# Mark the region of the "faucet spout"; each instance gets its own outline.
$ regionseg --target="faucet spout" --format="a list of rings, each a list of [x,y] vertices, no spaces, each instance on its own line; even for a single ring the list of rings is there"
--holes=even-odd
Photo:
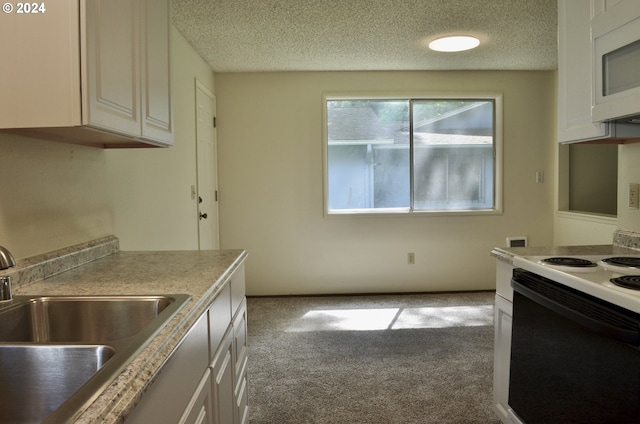
[[[16,265],[15,259],[8,249],[2,246],[0,246],[0,270],[3,270]]]
[[[10,300],[12,299],[11,284],[11,276],[0,276],[0,302]],[[15,266],[16,264],[15,260],[12,254],[4,247],[0,246],[0,270],[2,270]]]

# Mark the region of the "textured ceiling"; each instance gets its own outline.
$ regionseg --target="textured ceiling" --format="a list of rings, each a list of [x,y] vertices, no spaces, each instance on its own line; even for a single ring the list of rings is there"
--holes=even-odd
[[[387,70],[548,70],[557,68],[556,26],[557,22],[556,0],[172,0],[173,23],[180,32],[216,72],[299,71]],[[428,50],[425,43],[445,34],[471,34],[481,39],[481,46],[471,51],[454,53],[439,53]]]

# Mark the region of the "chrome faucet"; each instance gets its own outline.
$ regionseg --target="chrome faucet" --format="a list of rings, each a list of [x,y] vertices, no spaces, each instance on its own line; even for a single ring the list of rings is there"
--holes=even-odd
[[[6,301],[12,299],[11,287],[11,276],[0,276],[0,301]],[[16,264],[15,260],[12,254],[4,247],[0,246],[0,270],[4,270],[11,267],[15,266]]]

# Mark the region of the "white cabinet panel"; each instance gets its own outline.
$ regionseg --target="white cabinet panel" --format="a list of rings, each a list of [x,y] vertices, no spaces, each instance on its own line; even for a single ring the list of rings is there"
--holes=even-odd
[[[140,62],[139,7],[138,3],[127,0],[95,0],[86,2],[86,41],[87,45],[86,54],[87,71],[86,75],[88,95],[88,111],[84,123],[101,129],[112,130],[133,136],[140,136],[140,109],[139,66]]]
[[[234,319],[233,323],[234,341],[233,351],[235,364],[235,381],[234,394],[236,402],[236,410],[237,424],[242,424],[247,422],[248,418],[247,385],[248,344],[247,335],[247,314],[246,299],[243,299]]]
[[[494,394],[493,409],[503,423],[508,424],[508,398],[511,345],[512,315],[512,303],[498,295],[495,298],[494,321],[495,341],[494,358]]]
[[[222,341],[225,334],[228,330],[232,318],[231,307],[231,287],[227,283],[213,303],[209,310],[209,340],[211,348],[211,358],[215,354],[217,347]]]
[[[190,402],[179,422],[179,424],[213,424],[212,402],[211,379],[211,374],[209,369],[207,369]]]
[[[591,114],[593,77],[591,33],[592,2],[583,0],[558,0],[558,142],[565,142],[585,141],[609,137],[609,124],[593,123]]]
[[[233,385],[234,373],[233,368],[233,332],[231,326],[218,349],[211,364],[213,394],[212,399],[214,419],[213,417],[213,424],[230,424],[234,423],[234,408],[235,402],[234,398]]]
[[[14,14],[2,16],[2,24],[0,30],[0,58],[0,128],[25,128],[38,126],[78,125],[81,120],[80,51],[80,30],[78,22],[80,7],[78,0],[58,0],[46,4],[46,13],[34,16],[23,16]]]
[[[173,123],[170,80],[170,39],[169,0],[61,0],[48,3],[46,13],[27,18],[14,14],[3,16],[3,24],[0,28],[0,38],[12,41],[0,44],[0,93],[0,130],[43,139],[106,147],[142,147],[146,145],[167,146],[173,144]]]
[[[166,422],[177,423],[188,406],[196,387],[201,380],[208,364],[208,327],[207,318],[205,313],[191,329],[186,337],[167,363],[156,381],[154,381],[132,413],[126,420],[127,424],[142,424]]]
[[[158,7],[158,0],[141,0],[141,49],[142,53],[141,62],[141,82],[142,136],[146,138],[173,145],[173,120],[170,72],[170,42],[171,32],[169,7]]]

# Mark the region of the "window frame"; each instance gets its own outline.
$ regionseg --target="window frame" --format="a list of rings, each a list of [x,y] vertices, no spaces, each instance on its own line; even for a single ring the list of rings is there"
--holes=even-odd
[[[450,92],[442,93],[438,92],[426,93],[405,92],[393,93],[369,93],[324,92],[322,96],[322,138],[323,160],[323,215],[327,217],[348,216],[424,216],[468,216],[499,215],[503,214],[503,94],[499,92]],[[493,208],[481,209],[447,210],[418,210],[391,208],[352,209],[346,210],[329,210],[328,173],[328,164],[327,101],[335,100],[483,100],[494,101],[494,121],[493,176],[494,204]]]

